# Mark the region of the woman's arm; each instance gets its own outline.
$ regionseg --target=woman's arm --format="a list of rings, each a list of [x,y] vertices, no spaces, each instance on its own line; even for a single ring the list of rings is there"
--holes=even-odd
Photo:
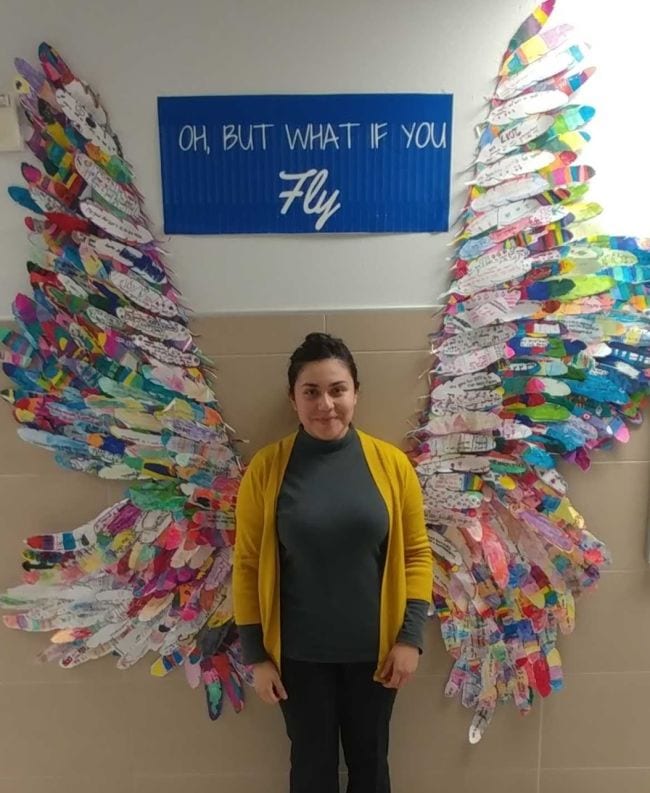
[[[421,654],[424,650],[423,637],[423,630],[427,617],[430,603],[424,600],[416,599],[408,599],[406,605],[405,614],[403,624],[397,637],[396,643],[409,645],[418,649]]]
[[[417,600],[431,603],[433,583],[433,559],[425,524],[423,499],[421,487],[414,469],[409,460],[405,460],[403,511],[402,517],[403,525],[407,600]]]
[[[236,530],[233,566],[233,600],[235,621],[239,629],[244,664],[260,663],[268,658],[264,646],[259,603],[258,580],[259,561],[264,515],[263,491],[259,468],[254,458],[242,479],[238,492],[236,508]]]
[[[418,667],[418,651],[422,653],[423,641],[423,630],[432,596],[433,580],[433,561],[425,526],[423,501],[421,488],[415,472],[408,459],[404,456],[402,462],[402,523],[404,546],[407,600],[403,624],[395,643],[385,660],[380,673],[384,687],[399,689],[409,681]]]
[[[402,516],[404,543],[407,602],[403,625],[396,642],[417,647],[421,652],[423,648],[423,632],[432,595],[433,575],[433,561],[425,524],[422,491],[416,474],[409,460],[405,460],[403,512]]]

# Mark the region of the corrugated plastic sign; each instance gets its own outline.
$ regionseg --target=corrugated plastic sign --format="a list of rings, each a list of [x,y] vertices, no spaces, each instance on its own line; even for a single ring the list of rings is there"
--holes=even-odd
[[[311,233],[376,232],[430,232],[447,230],[449,209],[452,95],[443,94],[343,94],[339,95],[282,95],[159,97],[158,107],[165,232],[171,234]]]

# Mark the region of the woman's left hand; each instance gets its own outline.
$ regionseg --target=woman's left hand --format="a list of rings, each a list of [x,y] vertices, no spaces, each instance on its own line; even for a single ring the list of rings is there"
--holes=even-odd
[[[380,672],[384,687],[398,689],[404,686],[410,679],[415,672],[419,662],[419,649],[410,645],[396,643],[389,653]]]

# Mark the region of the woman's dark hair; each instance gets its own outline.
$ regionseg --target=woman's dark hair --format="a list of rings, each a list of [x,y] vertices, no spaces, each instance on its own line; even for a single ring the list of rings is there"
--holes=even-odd
[[[333,358],[338,359],[346,365],[352,378],[355,390],[359,389],[359,384],[356,364],[350,351],[343,341],[326,333],[316,332],[307,335],[304,341],[291,355],[288,371],[289,393],[293,394],[297,378],[303,367],[308,363]]]

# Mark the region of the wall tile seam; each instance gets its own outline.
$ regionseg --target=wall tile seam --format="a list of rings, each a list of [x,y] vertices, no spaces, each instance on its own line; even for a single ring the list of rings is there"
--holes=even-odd
[[[216,319],[214,320],[225,321],[235,318],[244,320],[254,318],[265,320],[278,318],[320,316],[325,317],[327,313],[332,313],[336,309],[293,309],[270,311],[258,310],[222,312],[193,312],[190,308],[189,316],[190,322],[195,319],[206,320]],[[349,311],[349,309],[341,309],[341,311]]]
[[[202,350],[202,354],[209,358],[211,366],[208,369],[213,369],[217,364],[219,360],[227,360],[235,358],[252,358],[256,357],[273,358],[278,358],[288,356],[294,351],[280,351],[266,352],[262,351],[235,353],[216,354],[207,352]]]
[[[626,766],[542,766],[541,769],[542,773],[549,771],[571,772],[574,771],[601,771],[612,770],[617,771],[640,770],[645,770],[650,771],[650,766],[624,765]]]
[[[26,774],[18,776],[0,776],[0,782],[10,782],[15,783],[23,781],[34,781],[51,782],[62,781],[69,782],[94,781],[96,776],[89,772],[85,774],[73,775],[69,774],[57,775],[34,775]],[[102,773],[102,779],[107,780],[112,783],[120,783],[126,780],[132,782],[137,779],[134,772],[127,772],[115,776],[108,774]],[[117,788],[116,793],[124,793],[122,789]],[[167,777],[153,777],[156,779],[164,779]],[[129,789],[134,791],[134,788]]]
[[[431,356],[431,351],[427,348],[400,348],[396,349],[364,349],[352,350],[353,355],[382,355],[405,354],[415,354],[425,356],[423,355]]]
[[[65,469],[61,469],[61,471],[39,473],[29,472],[21,473],[23,472],[11,473],[0,473],[0,478],[11,479],[21,478],[22,479],[39,479],[51,477],[58,477],[67,473]]]
[[[27,687],[46,686],[53,688],[59,686],[64,687],[69,690],[80,689],[92,689],[93,691],[97,689],[97,684],[94,684],[89,681],[65,682],[53,680],[40,680],[16,681],[10,680],[4,681],[0,680],[0,690],[2,687],[21,686]],[[107,684],[121,690],[124,688],[134,688],[134,684],[127,681],[121,682],[115,679],[115,682]]]
[[[134,682],[127,681],[121,682],[101,682],[85,680],[56,681],[50,680],[5,681],[0,680],[0,688],[46,686],[50,688],[56,688],[60,686],[68,688],[71,687],[90,688],[95,691],[100,691],[116,689],[122,690],[126,686],[130,686],[134,688],[140,687]],[[73,674],[73,670],[68,670]]]
[[[593,672],[595,671],[568,671],[564,666],[564,677],[566,681],[570,677],[570,679],[588,676],[607,675],[615,674],[620,675],[628,674],[629,675],[637,675],[650,674],[650,669],[630,670],[608,670]],[[566,683],[568,687],[570,684]]]
[[[69,476],[70,472],[62,467],[60,470],[39,472],[34,473],[33,471],[0,472],[0,479],[14,479],[21,478],[25,479],[32,478],[54,478],[62,476]],[[637,466],[650,464],[650,459],[646,460],[631,460],[594,462],[593,465],[601,466],[606,465],[637,465]],[[419,415],[420,411],[416,410],[405,416],[407,422],[410,416]],[[94,480],[101,481],[99,477],[89,477]],[[570,488],[568,494],[571,498]],[[116,482],[121,480],[110,480]],[[131,480],[123,480],[126,482]]]
[[[216,777],[225,779],[230,778],[247,778],[254,779],[265,778],[269,776],[284,776],[284,773],[277,772],[270,774],[262,772],[213,772],[196,772],[160,774],[152,774],[136,771],[133,775],[138,779],[144,780],[171,779],[193,779],[212,778]],[[341,773],[342,776],[347,776],[347,773]],[[0,779],[4,778],[0,776]]]
[[[432,305],[400,306],[381,306],[350,308],[308,309],[280,309],[272,311],[259,311],[254,309],[249,311],[237,311],[208,313],[202,312],[191,312],[190,319],[215,319],[224,320],[235,317],[244,319],[253,317],[272,318],[285,318],[291,316],[307,316],[311,315],[338,316],[345,314],[368,314],[374,312],[394,312],[440,310],[444,309],[446,304],[434,304]],[[0,316],[0,323],[16,323],[15,316]]]
[[[29,687],[46,686],[53,688],[61,686],[66,687],[91,688],[97,690],[130,687],[134,689],[148,689],[150,685],[150,678],[129,680],[125,678],[124,680],[99,683],[95,680],[0,680],[0,687],[6,688],[15,687]],[[564,667],[564,679],[568,679],[615,675],[620,676],[636,676],[643,677],[650,676],[650,669],[626,669],[587,671],[578,671],[570,670]],[[446,681],[448,676],[447,672],[416,672],[413,679],[438,683]]]
[[[646,459],[641,459],[619,460],[592,460],[592,466],[613,465],[623,465],[627,464],[642,465],[646,465],[650,462],[650,458]],[[585,474],[587,475],[590,473],[586,470]],[[575,470],[573,467],[571,470]]]
[[[31,478],[56,477],[64,475],[68,476],[71,472],[64,468],[60,468],[52,471],[34,472],[33,469],[21,471],[5,472],[0,472],[0,478]],[[650,460],[631,460],[594,463],[594,465],[646,465],[650,464]],[[416,410],[404,416],[406,420],[422,411]],[[101,481],[99,477],[94,477],[90,476],[90,478]],[[118,482],[122,480],[107,480],[105,481]],[[569,498],[572,495],[568,492]],[[131,480],[123,480],[126,482]],[[44,457],[41,459],[48,459]]]
[[[280,357],[289,356],[293,353],[293,349],[281,351],[271,351],[239,352],[217,353],[204,350],[200,350],[205,357],[210,359],[211,364],[215,364],[221,359],[261,357]],[[362,349],[350,348],[353,355],[364,354],[380,355],[403,354],[430,354],[430,350],[426,347],[420,348],[416,348],[404,347],[406,348],[388,349]]]
[[[109,774],[107,778],[118,780],[127,776],[140,780],[187,779],[237,779],[241,778],[252,779],[261,779],[269,777],[284,777],[284,772],[274,772],[270,773],[258,772],[238,772],[234,771],[226,772],[186,772],[162,774],[154,774],[136,770],[123,774]],[[0,775],[0,781],[29,779],[34,780],[55,780],[59,779],[80,780],[89,777],[91,773],[81,774],[67,774],[42,774]],[[612,770],[650,770],[650,767],[642,766],[580,766],[578,767],[544,767],[541,771]],[[502,774],[505,776],[522,773],[528,773],[536,771],[536,766],[505,767],[500,771],[494,771],[490,769],[480,769],[476,773],[487,771],[496,775]],[[347,772],[341,771],[340,776],[347,777]],[[447,773],[443,771],[434,773]]]
[[[628,575],[631,573],[644,573],[649,569],[647,564],[643,563],[643,565],[639,563],[639,567],[609,567],[600,571],[600,576],[610,575],[613,573],[624,573]],[[576,600],[576,603],[583,603],[585,597],[589,597],[589,592],[598,592],[598,581],[590,589],[586,589]],[[596,539],[600,539],[598,532],[597,530],[594,535]],[[643,552],[639,550],[639,559],[643,558]],[[604,545],[611,546],[606,541]],[[591,531],[588,525],[587,527],[587,531]]]
[[[539,709],[538,738],[538,744],[536,772],[536,793],[541,793],[541,771],[543,752],[543,731],[544,709],[544,701],[542,700],[539,704]]]
[[[624,574],[645,574],[650,573],[650,568],[647,564],[643,567],[633,568],[610,568],[599,571],[601,575]],[[584,594],[588,594],[589,590],[586,590]],[[582,602],[578,598],[577,603]],[[597,588],[592,591],[596,592]]]
[[[610,677],[611,676],[631,676],[646,677],[650,678],[650,670],[640,670],[636,671],[632,670],[616,670],[592,672],[574,672],[565,670],[564,671],[564,679],[567,680],[567,679],[604,676]]]
[[[322,309],[326,316],[339,316],[343,314],[360,314],[364,313],[369,314],[375,312],[397,312],[420,311],[426,311],[436,309],[444,309],[447,304],[425,304],[423,305],[383,306],[365,306],[354,308],[336,308]]]

